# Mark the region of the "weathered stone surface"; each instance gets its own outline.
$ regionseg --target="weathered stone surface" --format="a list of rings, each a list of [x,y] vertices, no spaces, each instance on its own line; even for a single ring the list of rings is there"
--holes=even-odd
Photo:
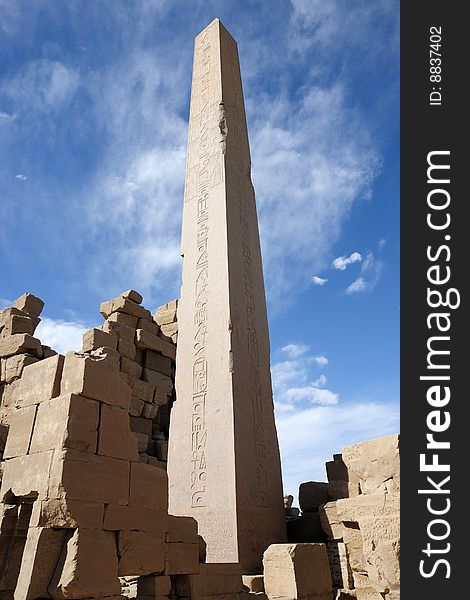
[[[78,598],[116,596],[120,595],[121,588],[118,576],[118,566],[115,536],[113,532],[106,531],[90,530],[80,528],[74,531],[66,543],[63,559],[59,561],[48,591],[53,600],[61,600],[65,598]]]
[[[145,381],[128,376],[126,378],[128,384],[131,389],[132,395],[137,397],[146,402],[152,403],[154,398],[155,389],[154,385]]]
[[[183,543],[165,543],[165,575],[174,575],[196,573],[198,572],[200,567],[199,562],[199,544]]]
[[[157,576],[153,575],[139,577],[137,586],[138,594],[138,599],[142,596],[150,596],[152,599],[156,596],[166,596],[170,594],[171,590],[171,580],[169,576],[161,575]]]
[[[125,325],[135,330],[139,319],[138,317],[118,312],[115,312],[107,317],[107,322],[113,322]]]
[[[132,416],[139,417],[142,413],[144,408],[145,402],[136,396],[132,396],[129,410],[129,414]]]
[[[323,530],[329,539],[334,540],[342,540],[343,534],[343,529],[342,520],[338,517],[337,508],[337,502],[330,502],[320,506],[319,510],[320,522]]]
[[[344,589],[353,588],[354,585],[352,571],[349,562],[349,560],[344,542],[338,541],[329,541],[326,545],[327,553],[329,562],[333,588]]]
[[[393,478],[398,490],[400,486],[399,434],[395,434],[363,442],[359,444],[349,446],[343,449],[343,459],[349,470],[357,474],[360,480],[361,489],[363,494],[373,493],[383,489],[384,482]]]
[[[141,377],[142,371],[142,366],[138,363],[122,355],[121,359],[120,368],[121,372],[126,374],[133,378],[138,379]]]
[[[348,481],[349,479],[348,471],[347,467],[342,458],[342,454],[334,454],[333,457],[333,461],[329,461],[325,463],[328,478],[328,482],[339,481]]]
[[[198,598],[205,596],[218,596],[224,594],[237,594],[243,591],[242,572],[240,565],[228,563],[208,563],[199,565],[199,572],[188,575],[181,575],[176,578],[176,595],[185,597]]]
[[[135,327],[131,327],[125,324],[121,323],[112,320],[108,320],[102,325],[103,332],[107,332],[116,335],[120,339],[127,340],[134,343],[135,333]]]
[[[35,363],[39,360],[38,358],[27,354],[20,354],[4,359],[0,359],[1,363],[1,369],[0,380],[6,383],[10,383],[21,377],[24,368],[29,365]]]
[[[103,529],[110,530],[123,530],[128,531],[135,530],[153,533],[164,539],[168,528],[168,515],[166,511],[147,508],[139,506],[119,506],[110,504],[106,506],[104,516]]]
[[[100,366],[109,370],[113,372],[117,372],[120,367],[120,357],[119,352],[115,349],[107,347],[101,347],[97,349],[92,351],[91,350],[91,355],[97,358],[100,362]]]
[[[0,493],[0,502],[4,499],[6,493],[10,490],[16,496],[23,496],[27,497],[37,493],[39,500],[46,498],[48,493],[48,480],[45,474],[49,473],[53,454],[51,451],[41,453],[13,458],[5,461],[3,465],[3,476]]]
[[[26,313],[34,317],[38,317],[41,313],[44,306],[44,302],[40,299],[32,294],[28,293],[25,293],[13,302],[13,307]]]
[[[113,333],[108,332],[95,328],[94,328],[84,333],[83,336],[82,351],[85,352],[90,352],[97,349],[101,347],[108,347],[116,350],[117,344],[117,336]]]
[[[361,573],[367,573],[367,567],[363,552],[363,541],[361,532],[356,523],[349,522],[344,523],[343,536],[350,562],[351,568],[354,572]]]
[[[327,538],[321,525],[319,512],[308,512],[303,514],[298,519],[289,520],[287,523],[287,533],[289,542],[305,543],[318,542],[325,542]]]
[[[330,501],[346,498],[358,496],[360,494],[359,483],[357,476],[355,476],[356,481],[351,482],[349,481],[333,481],[328,483],[328,497]]]
[[[95,502],[79,501],[70,499],[58,498],[54,498],[36,502],[34,506],[30,524],[32,526],[59,528],[63,528],[67,529],[81,527],[87,529],[102,529],[104,510],[104,504]]]
[[[158,335],[160,331],[160,328],[156,322],[147,320],[148,319],[139,319],[138,323],[137,328],[145,330],[153,335]]]
[[[155,451],[156,457],[160,460],[167,460],[168,458],[168,441],[164,440],[158,440],[156,441],[155,442]]]
[[[119,575],[146,575],[163,572],[165,562],[165,549],[164,536],[158,537],[153,533],[149,533],[137,531],[120,531],[118,535],[118,551],[120,556],[119,563]]]
[[[164,335],[168,337],[169,337],[175,344],[177,340],[178,328],[178,323],[172,323],[170,324],[166,324],[161,326],[161,331]]]
[[[135,417],[131,416],[130,419],[130,423],[131,431],[137,433],[144,433],[150,437],[152,434],[152,422],[147,419],[139,417]]]
[[[156,352],[160,352],[162,355],[174,360],[176,357],[176,347],[172,344],[165,341],[159,337],[150,333],[142,329],[136,329],[136,347],[143,350],[150,350]]]
[[[144,367],[143,372],[143,377],[145,381],[155,386],[156,394],[156,404],[163,404],[168,401],[168,397],[171,393],[173,389],[173,383],[170,377],[156,371]]]
[[[134,290],[131,289],[126,291],[121,294],[124,298],[127,298],[138,304],[142,303],[143,299],[142,295],[138,292]]]
[[[130,478],[130,495],[129,506],[138,506],[157,509],[158,510],[168,510],[168,480],[166,472],[154,466],[140,463],[131,463]]]
[[[274,544],[269,547],[264,554],[263,562],[264,566],[264,581],[266,593],[269,598],[290,598],[300,600],[310,598],[331,598],[332,588],[328,559],[324,544]]]
[[[60,392],[60,384],[62,371],[64,363],[64,357],[61,355],[56,355],[25,367],[16,393],[18,405],[23,407],[42,402],[58,396]]]
[[[160,354],[160,353],[149,350],[144,352],[143,363],[143,367],[159,372],[163,374],[171,377],[173,373],[173,369],[172,360],[169,358]]]
[[[118,350],[121,356],[125,357],[131,360],[134,360],[136,355],[136,346],[134,342],[123,338],[120,338],[118,342]]]
[[[37,318],[32,318],[25,314],[18,314],[12,313],[6,319],[4,315],[0,318],[0,332],[2,337],[18,334],[26,334],[33,335],[36,327]],[[17,310],[15,309],[4,309],[12,312]]]
[[[19,600],[35,600],[38,598],[49,598],[48,587],[52,577],[65,540],[65,531],[58,530],[47,528],[42,528],[30,527],[28,531],[14,597]]]
[[[198,543],[198,527],[197,522],[193,517],[170,516],[169,517],[166,541],[172,543],[182,542],[191,543]]]
[[[130,461],[138,461],[138,451],[136,438],[132,433],[130,429],[129,416],[128,410],[123,408],[103,404],[101,408],[98,449],[98,454]]]
[[[301,483],[299,489],[299,504],[302,512],[314,512],[318,510],[319,506],[328,502],[328,484],[323,482],[315,482],[311,481],[309,482]]]
[[[7,439],[3,457],[5,459],[27,454],[29,449],[37,407],[34,405],[14,410],[11,416],[9,433]]]
[[[293,499],[294,499],[292,495],[288,495],[284,496],[284,508],[291,508],[293,503]]]
[[[250,156],[236,43],[217,18],[196,38],[192,90],[182,239],[183,269],[182,295],[177,308],[179,329],[176,377],[176,400],[172,409],[168,470],[170,479],[170,513],[195,517],[199,522],[201,534],[207,542],[207,559],[211,562],[242,562],[246,572],[260,572],[263,551],[269,544],[286,539],[279,452],[274,419],[270,372],[268,327],[254,192],[249,176]]]
[[[119,296],[112,300],[105,302],[100,305],[100,312],[106,319],[113,313],[118,312],[141,318],[146,318],[151,321],[151,316],[150,312],[129,298],[123,296]]]
[[[250,592],[255,593],[265,593],[264,583],[264,579],[263,575],[243,575],[242,578],[243,585],[248,588]]]
[[[367,572],[371,585],[376,591],[383,593],[387,590],[400,585],[400,567],[399,563],[400,557],[400,523],[399,514],[395,512],[394,516],[390,515],[379,517],[361,518],[362,551],[367,567]]]
[[[392,517],[395,513],[399,512],[400,503],[398,495],[379,492],[374,494],[360,495],[354,498],[350,498],[338,500],[335,504],[338,517],[343,521],[355,521],[361,523],[363,518],[378,517]]]
[[[158,308],[154,315],[154,319],[160,326],[168,324],[173,323],[177,320],[177,306],[178,300],[173,300],[168,303]]]
[[[86,452],[96,452],[98,424],[99,418],[99,403],[93,400],[72,394],[68,394],[41,403],[38,408],[31,444],[30,452],[34,453],[64,447]]]
[[[58,352],[46,345],[42,345],[42,350],[43,356],[42,356],[44,359],[49,358],[58,354]]]
[[[0,338],[0,357],[4,358],[21,353],[27,353],[32,354],[40,358],[42,357],[42,348],[39,340],[26,333],[22,333]]]

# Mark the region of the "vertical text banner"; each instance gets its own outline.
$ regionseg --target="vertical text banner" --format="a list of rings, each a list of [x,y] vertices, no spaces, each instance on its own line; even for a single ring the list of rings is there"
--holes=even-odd
[[[467,308],[470,249],[470,231],[467,220],[469,196],[462,183],[470,170],[467,164],[469,153],[463,142],[468,136],[468,101],[464,111],[468,68],[465,63],[467,27],[461,3],[430,1],[424,3],[401,2],[401,356],[402,494],[401,498],[402,596],[403,600],[440,600],[455,598],[465,593],[468,568],[465,547],[468,528],[463,509],[469,502],[467,456],[470,438],[470,425],[466,417],[469,400],[465,379],[470,377],[470,352],[465,343],[470,330]]]

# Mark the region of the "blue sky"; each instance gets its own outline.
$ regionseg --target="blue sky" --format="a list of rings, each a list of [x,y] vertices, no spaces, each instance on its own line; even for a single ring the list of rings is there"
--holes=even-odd
[[[193,43],[194,36],[217,16],[238,41],[244,87],[268,297],[274,390],[286,492],[295,494],[300,481],[325,479],[324,462],[344,445],[398,430],[399,364],[399,5],[397,0],[274,0],[219,0],[54,1],[0,0],[0,302],[4,305],[28,289],[46,301],[39,337],[61,351],[79,347],[81,331],[100,322],[99,303],[130,287],[141,291],[150,310],[178,295],[181,269],[179,248]]]

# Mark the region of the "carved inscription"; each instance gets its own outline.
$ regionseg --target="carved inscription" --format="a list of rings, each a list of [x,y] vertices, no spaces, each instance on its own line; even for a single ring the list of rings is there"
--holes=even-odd
[[[196,174],[196,217],[197,221],[196,238],[195,289],[194,317],[195,333],[193,343],[193,375],[191,433],[191,472],[190,476],[191,506],[195,508],[206,506],[206,491],[207,469],[205,451],[207,440],[206,405],[207,397],[207,354],[206,349],[208,328],[207,327],[207,303],[209,279],[208,235],[209,231],[208,221],[209,217],[209,175],[208,162],[210,150],[210,118],[209,89],[211,70],[210,44],[206,36],[201,42],[197,58],[197,72],[201,75],[198,84],[197,96],[200,102],[198,119],[199,123]]]

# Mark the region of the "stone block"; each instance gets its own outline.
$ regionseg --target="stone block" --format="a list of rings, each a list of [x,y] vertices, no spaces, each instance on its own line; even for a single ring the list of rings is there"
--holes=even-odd
[[[112,333],[102,329],[93,328],[83,334],[82,351],[85,352],[90,352],[102,347],[108,347],[114,349],[117,347],[117,336],[114,332]]]
[[[124,356],[121,357],[120,368],[121,372],[128,375],[133,378],[138,379],[141,377],[142,371],[142,366],[138,363]]]
[[[177,300],[172,300],[172,301],[158,308],[154,315],[154,319],[160,326],[165,324],[174,323],[177,319]]]
[[[343,536],[343,526],[342,521],[338,516],[336,502],[330,502],[320,506],[319,510],[320,522],[323,530],[329,539],[334,540],[342,540]]]
[[[138,452],[146,452],[149,444],[149,438],[148,434],[142,433],[134,433],[133,435],[138,445]]]
[[[44,306],[44,302],[39,298],[29,293],[25,293],[13,302],[13,307],[30,315],[38,318],[42,311]]]
[[[312,512],[310,513],[305,513],[297,519],[287,521],[287,537],[290,542],[304,543],[321,542],[326,542],[327,537],[323,530],[320,520],[319,512]]]
[[[0,359],[1,363],[1,373],[0,380],[6,383],[10,383],[21,377],[24,368],[29,365],[38,362],[39,358],[26,354],[20,354],[4,359]]]
[[[129,298],[123,296],[119,296],[112,300],[105,302],[100,305],[100,312],[106,319],[113,313],[118,312],[141,318],[145,318],[149,320],[152,318],[150,312],[140,305]]]
[[[155,389],[154,385],[142,380],[127,376],[126,378],[131,391],[132,396],[135,396],[146,402],[152,403],[154,398]]]
[[[125,357],[131,360],[134,360],[136,355],[136,346],[133,341],[127,340],[121,337],[118,342],[118,350],[121,356]]]
[[[399,496],[392,494],[379,492],[374,494],[368,494],[360,495],[354,498],[348,498],[339,500],[335,503],[337,515],[341,521],[353,521],[358,522],[361,527],[362,518],[379,517],[393,517],[400,509],[400,501]]]
[[[350,565],[353,572],[362,573],[367,573],[367,565],[363,553],[363,542],[362,535],[357,523],[349,522],[344,523],[343,538],[349,558]]]
[[[165,324],[161,326],[161,330],[164,335],[172,339],[172,341],[176,343],[175,336],[177,336],[178,332],[178,324],[177,322],[169,324]]]
[[[154,466],[142,463],[131,463],[130,472],[130,495],[129,506],[138,506],[157,509],[158,510],[168,510],[168,479],[165,471]]]
[[[129,415],[128,410],[123,408],[102,404],[101,409],[99,431],[98,454],[115,458],[132,461],[138,461],[138,454],[137,441],[135,435],[130,431]]]
[[[169,576],[161,575],[157,576],[153,575],[141,576],[138,581],[137,588],[138,599],[142,596],[150,596],[152,599],[156,596],[166,596],[170,594],[171,590],[171,580]]]
[[[149,419],[152,420],[157,416],[158,412],[158,406],[154,404],[151,404],[145,403],[144,408],[142,413],[144,417]]]
[[[117,559],[115,533],[108,531],[89,530],[80,528],[70,533],[64,549],[63,555],[57,566],[48,591],[53,600],[61,600],[65,598],[91,598],[113,596],[120,596],[121,588],[118,576],[118,563]]]
[[[136,417],[130,416],[130,427],[132,432],[137,433],[143,433],[149,436],[153,435],[152,434],[152,422],[146,418]]]
[[[136,329],[136,345],[139,349],[146,350],[151,350],[155,352],[159,352],[163,355],[173,360],[176,358],[176,349],[175,345],[167,342],[143,329]]]
[[[348,471],[353,471],[359,477],[361,489],[364,494],[370,494],[384,489],[384,483],[393,478],[398,490],[400,486],[400,467],[399,444],[399,435],[396,434],[366,441],[359,444],[349,446],[343,449],[343,459],[348,468]]]
[[[160,460],[165,460],[165,462],[168,458],[168,441],[166,440],[156,440],[155,443],[155,453],[156,457]]]
[[[170,377],[172,376],[173,372],[173,364],[171,359],[157,352],[149,350],[144,352],[143,363],[144,367],[161,373]]]
[[[166,541],[170,543],[176,543],[180,542],[191,543],[198,543],[198,528],[197,521],[192,517],[177,516],[169,515],[168,528]]]
[[[100,366],[109,370],[115,372],[119,371],[120,367],[120,356],[119,352],[115,349],[107,347],[101,347],[93,351],[92,350],[90,354],[100,360]]]
[[[130,465],[138,464],[114,458],[70,450],[67,450],[55,457],[51,471],[49,487],[49,497],[54,498],[65,497],[71,499],[109,504],[125,505],[129,504],[129,477]]]
[[[285,495],[283,499],[284,499],[284,508],[291,508],[293,503],[293,499],[294,499],[292,495]]]
[[[4,319],[4,323],[1,329],[1,334],[3,337],[18,334],[27,334],[32,335],[34,334],[36,322],[38,319],[33,320],[32,318],[26,315],[16,314],[11,314],[8,319]]]
[[[46,345],[42,345],[43,359],[49,358],[58,354],[58,352],[54,350],[50,347]]]
[[[126,340],[130,342],[134,342],[135,334],[135,328],[112,320],[106,320],[102,327],[103,332],[107,332],[115,335],[120,339]]]
[[[65,358],[61,387],[61,394],[77,394],[112,405],[128,408],[130,401],[130,393],[125,382],[119,377],[119,373],[105,368],[101,365],[103,359],[97,356],[68,352]],[[36,364],[24,369],[34,368]]]
[[[11,458],[28,454],[37,408],[35,404],[24,408],[13,410],[10,416],[10,427],[3,456],[3,459]]]
[[[24,407],[40,403],[60,395],[60,384],[64,360],[63,355],[56,355],[25,367],[17,389],[17,400],[19,405]]]
[[[142,329],[147,331],[153,335],[158,335],[160,331],[160,327],[158,326],[156,322],[147,320],[148,319],[139,319],[137,327],[138,329]]]
[[[344,542],[338,541],[329,541],[326,545],[327,553],[329,562],[333,588],[342,589],[346,589],[353,588],[354,584],[352,571],[349,562],[349,560]]]
[[[7,492],[10,491],[16,496],[24,496],[26,497],[38,494],[38,501],[47,498],[48,492],[48,480],[46,475],[50,470],[53,453],[50,451],[25,456],[21,456],[7,460],[3,464],[3,477],[0,492],[0,501],[3,501]]]
[[[138,317],[121,313],[116,312],[111,314],[107,319],[108,322],[114,322],[122,324],[132,328],[135,330],[137,326],[138,321]]]
[[[192,574],[176,576],[176,592],[177,596],[189,597],[193,599],[210,596],[216,596],[230,594],[237,594],[243,592],[242,569],[240,564],[226,563],[208,563],[199,565],[199,572]]]
[[[363,517],[360,522],[362,541],[362,550],[370,583],[375,590],[383,594],[388,590],[400,586],[400,523],[399,514],[397,511],[394,515],[390,514],[378,517]]]
[[[119,571],[119,576],[132,575],[148,575],[163,572],[165,564],[165,543],[163,537],[157,537],[154,533],[150,533],[137,531],[120,531],[118,535]]]
[[[34,506],[30,524],[32,526],[46,527],[66,529],[81,527],[87,529],[102,529],[103,524],[104,504],[95,502],[82,501],[60,498],[54,498],[36,502]]]
[[[111,504],[106,506],[104,516],[103,529],[110,530],[121,530],[128,531],[135,530],[153,533],[159,538],[165,539],[166,534],[168,527],[168,515],[166,511],[134,506],[120,506]]]
[[[142,414],[144,408],[145,402],[136,396],[131,396],[131,400],[130,404],[129,413],[131,416],[138,417]]]
[[[268,547],[263,556],[265,590],[269,598],[275,598],[286,597],[299,600],[320,597],[331,598],[332,586],[326,549],[324,544],[275,544]]]
[[[242,578],[243,585],[249,589],[250,593],[265,593],[264,583],[264,579],[263,575],[243,575]]]
[[[23,353],[31,354],[40,358],[42,357],[42,348],[40,340],[26,333],[11,335],[0,339],[0,357],[5,358],[18,354]]]
[[[31,444],[30,453],[42,452],[48,450],[59,449],[63,447],[91,453],[96,452],[99,415],[99,405],[97,401],[73,394],[69,394],[39,403]]]
[[[19,600],[32,600],[49,597],[48,588],[65,541],[66,531],[39,527],[30,527],[28,531],[14,597]]]
[[[134,290],[130,289],[122,293],[121,296],[130,300],[138,304],[142,303],[143,299],[142,295],[138,292]]]
[[[197,573],[199,570],[199,543],[192,544],[182,542],[184,543],[165,543],[165,575],[173,575]]]
[[[323,482],[310,482],[301,483],[299,489],[299,504],[302,512],[314,512],[318,510],[319,506],[328,502],[328,484]]]
[[[333,481],[328,483],[328,497],[330,501],[333,501],[345,498],[355,497],[360,494],[359,481],[356,476],[356,481]]]
[[[342,458],[342,454],[335,454],[333,457],[333,461],[329,461],[325,463],[327,474],[328,482],[339,481],[348,481],[349,477],[347,467]]]

